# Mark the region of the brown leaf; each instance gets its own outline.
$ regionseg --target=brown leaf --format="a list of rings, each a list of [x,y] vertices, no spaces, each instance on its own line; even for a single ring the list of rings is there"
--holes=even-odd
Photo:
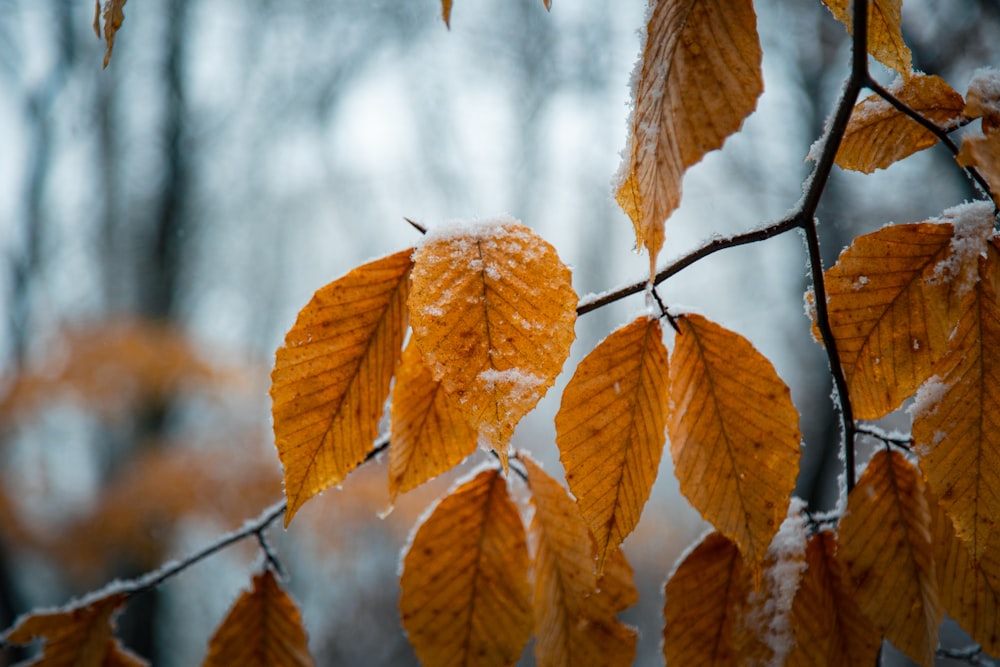
[[[455,400],[434,380],[431,372],[423,362],[417,345],[411,340],[404,350],[392,393],[392,417],[389,456],[389,489],[393,499],[400,493],[408,491],[455,466],[476,450],[477,435],[454,404]]]
[[[985,136],[969,136],[963,139],[960,151],[956,158],[959,164],[965,167],[975,167],[986,180],[990,186],[991,195],[995,204],[1000,207],[1000,132],[995,131]]]
[[[450,19],[453,2],[453,0],[442,0],[442,17],[447,27],[450,29]]]
[[[913,436],[929,486],[953,522],[959,537],[968,545],[975,560],[982,558],[991,535],[1000,523],[1000,359],[996,352],[1000,343],[1000,253],[995,239],[988,244],[988,259],[978,257],[979,279],[972,291],[973,298],[963,301],[964,308],[937,375],[919,392],[914,413]],[[985,213],[991,218],[991,205],[982,204]]]
[[[42,654],[25,666],[50,667],[69,665],[76,667],[105,667],[109,665],[120,665],[124,667],[142,667],[149,664],[121,647],[112,634],[114,627],[113,618],[127,602],[127,594],[119,593],[94,600],[85,605],[48,613],[33,613],[19,619],[13,628],[3,637],[4,641],[16,644],[27,644],[36,639],[42,639],[44,643]]]
[[[996,69],[984,68],[975,72],[967,90],[965,114],[969,119],[982,118],[982,129],[987,136],[994,135],[1000,126],[1000,80]]]
[[[888,67],[898,72],[904,79],[910,77],[912,68],[912,56],[902,37],[901,28],[901,14],[902,0],[870,0],[868,7],[868,37],[867,44],[869,54]],[[853,7],[850,0],[823,0],[836,18],[845,25],[849,33],[853,34]]]
[[[276,444],[285,472],[285,491],[288,502],[286,527],[302,504],[318,493],[342,481],[362,461],[371,448],[400,354],[407,321],[406,302],[408,292],[411,250],[406,250],[354,269],[345,276],[320,289],[299,314],[282,347],[277,350],[271,385],[272,409]]]
[[[836,265],[826,271],[827,303],[829,317],[856,417],[862,419],[877,419],[898,408],[933,372],[934,365],[945,351],[948,338],[957,321],[959,300],[968,290],[959,289],[957,283],[967,280],[971,264],[962,256],[953,256],[954,228],[950,223],[928,223],[893,225],[859,237],[841,255]]]
[[[513,665],[521,654],[531,632],[531,604],[528,577],[529,561],[525,532],[517,508],[508,495],[507,482],[497,469],[483,471],[444,498],[418,528],[403,560],[400,606],[402,622],[417,655],[424,664],[444,667],[450,665]]]
[[[791,618],[795,642],[785,667],[839,667],[843,665],[875,665],[881,642],[881,634],[863,614],[852,594],[844,585],[842,567],[836,556],[837,536],[831,531],[821,531],[808,541],[806,556],[807,566],[792,605]]]
[[[768,361],[746,339],[698,315],[686,315],[676,319],[681,333],[676,339],[671,362],[671,412],[668,423],[672,453],[680,489],[702,516],[738,545],[757,581],[766,551],[783,520],[798,473],[801,434],[798,425],[798,415],[787,388]]]
[[[634,105],[616,199],[634,224],[639,250],[646,246],[650,253],[650,276],[655,272],[655,261],[664,241],[664,222],[680,204],[682,178],[688,168],[701,160],[707,152],[720,148],[727,137],[737,131],[753,109],[763,89],[760,42],[756,29],[756,19],[751,0],[694,0],[687,2],[657,2],[650,15],[645,46],[635,73]]]
[[[269,569],[253,577],[253,590],[244,592],[235,603],[210,640],[203,667],[220,667],[232,665],[247,667],[269,667],[276,664],[285,667],[311,667],[314,663],[308,649],[308,640],[298,608]]]
[[[665,426],[668,404],[668,359],[659,322],[654,318],[642,317],[612,333],[580,363],[563,393],[562,402],[555,419],[556,437],[569,488],[577,499],[583,517],[597,541],[599,571],[603,570],[605,560],[635,527],[656,478],[665,440]]]
[[[937,137],[876,94],[868,97],[856,105],[836,156],[836,162],[841,168],[870,173],[939,143]],[[914,74],[910,79],[891,89],[897,98],[929,120],[945,128],[962,116],[965,101],[942,78],[932,75]]]
[[[562,486],[543,471],[528,457],[522,454],[535,510],[530,529],[535,550],[533,568],[534,582],[535,655],[539,667],[608,667],[631,665],[635,657],[638,636],[635,631],[617,621],[616,614],[637,599],[631,572],[619,550],[609,557],[603,577],[598,580],[594,571],[592,542],[575,504]]]
[[[840,542],[837,557],[846,570],[854,598],[864,613],[896,647],[917,663],[929,667],[933,666],[938,640],[938,627],[944,615],[939,597],[930,531],[931,518],[924,485],[916,468],[899,452],[878,451],[874,456],[855,487],[849,494],[847,511],[840,524]]]
[[[574,338],[577,297],[572,287],[570,273],[549,244],[513,219],[500,218],[430,232],[414,256],[411,294],[409,300],[414,338],[435,379],[441,383],[485,443],[496,450],[505,466],[510,436],[519,420],[537,404],[560,372]]]
[[[105,0],[103,11],[100,11],[98,0],[95,8],[94,27],[100,38],[98,15],[99,12],[104,23],[104,36],[107,47],[102,67],[106,68],[110,61],[116,35],[124,20],[123,8],[128,0]]]

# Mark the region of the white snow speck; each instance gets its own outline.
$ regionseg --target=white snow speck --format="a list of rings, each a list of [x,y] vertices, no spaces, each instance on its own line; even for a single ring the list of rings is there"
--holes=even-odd
[[[907,412],[915,419],[935,414],[939,405],[950,387],[939,377],[935,375],[928,379],[919,389],[912,405],[907,408]]]
[[[864,275],[860,275],[852,284],[853,290],[860,290],[869,283],[869,278]]]

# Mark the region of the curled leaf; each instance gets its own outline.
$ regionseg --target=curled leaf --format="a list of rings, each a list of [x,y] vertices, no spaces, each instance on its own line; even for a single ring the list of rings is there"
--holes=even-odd
[[[902,38],[901,17],[902,0],[871,0],[868,4],[868,52],[879,61],[897,72],[905,78],[910,78],[912,67],[912,54]],[[853,33],[853,8],[850,0],[823,0],[835,17],[845,25],[849,33]]]

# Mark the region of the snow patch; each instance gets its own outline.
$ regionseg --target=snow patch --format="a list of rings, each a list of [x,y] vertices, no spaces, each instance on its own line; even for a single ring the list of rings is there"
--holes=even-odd
[[[959,205],[945,210],[935,222],[944,222],[952,224],[954,229],[949,255],[936,265],[933,274],[926,280],[929,285],[951,282],[956,284],[960,296],[973,287],[978,279],[978,265],[975,260],[979,256],[985,256],[987,243],[993,235],[994,215],[994,206],[992,202],[984,201],[976,201]]]
[[[939,406],[950,387],[939,377],[935,375],[928,379],[918,390],[916,396],[912,405],[907,408],[907,412],[915,419],[926,417],[935,414]]]
[[[976,69],[969,83],[967,95],[968,105],[974,113],[996,117],[1000,117],[1000,69],[989,67]]]

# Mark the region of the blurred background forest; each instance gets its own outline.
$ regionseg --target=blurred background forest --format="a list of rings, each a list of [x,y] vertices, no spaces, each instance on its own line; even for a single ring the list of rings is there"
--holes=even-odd
[[[280,468],[271,441],[267,376],[275,349],[313,291],[367,259],[399,250],[418,241],[403,215],[430,226],[445,220],[511,213],[553,243],[570,267],[580,296],[642,279],[648,260],[635,254],[631,224],[612,200],[609,185],[625,140],[628,88],[645,2],[556,2],[548,15],[540,0],[456,1],[450,33],[441,21],[439,0],[169,0],[129,3],[110,66],[101,70],[104,46],[92,33],[93,5],[77,0],[0,0],[0,529],[0,629],[29,608],[63,603],[116,577],[132,577],[207,543],[281,497]],[[669,223],[664,257],[677,257],[715,235],[742,231],[782,216],[799,198],[809,146],[819,135],[848,66],[847,34],[818,1],[772,0],[756,3],[764,51],[765,92],[744,130],[687,175],[683,206]],[[318,665],[402,665],[416,662],[401,632],[396,607],[398,553],[416,517],[454,478],[403,496],[387,519],[386,468],[377,462],[307,506],[289,531],[271,530],[300,604]],[[839,435],[826,362],[803,314],[805,253],[792,235],[714,255],[667,282],[660,291],[669,305],[689,304],[748,337],[774,362],[800,409],[806,448],[798,491],[817,508],[831,507],[838,462],[820,456]],[[218,555],[132,601],[118,625],[125,644],[160,667],[199,664],[209,636],[259,561],[253,543]],[[836,172],[819,213],[827,267],[852,236],[894,222],[922,221],[973,195],[946,151],[934,149],[870,177]],[[917,69],[941,75],[961,93],[976,67],[1000,64],[1000,5],[994,0],[906,0],[902,24]],[[643,599],[625,618],[642,629],[638,664],[658,664],[663,582],[678,555],[704,528],[678,493],[666,458],[639,530],[625,543]],[[514,439],[561,475],[551,425],[565,376]],[[571,364],[644,305],[640,296],[581,318]],[[25,657],[5,648],[0,666]]]

